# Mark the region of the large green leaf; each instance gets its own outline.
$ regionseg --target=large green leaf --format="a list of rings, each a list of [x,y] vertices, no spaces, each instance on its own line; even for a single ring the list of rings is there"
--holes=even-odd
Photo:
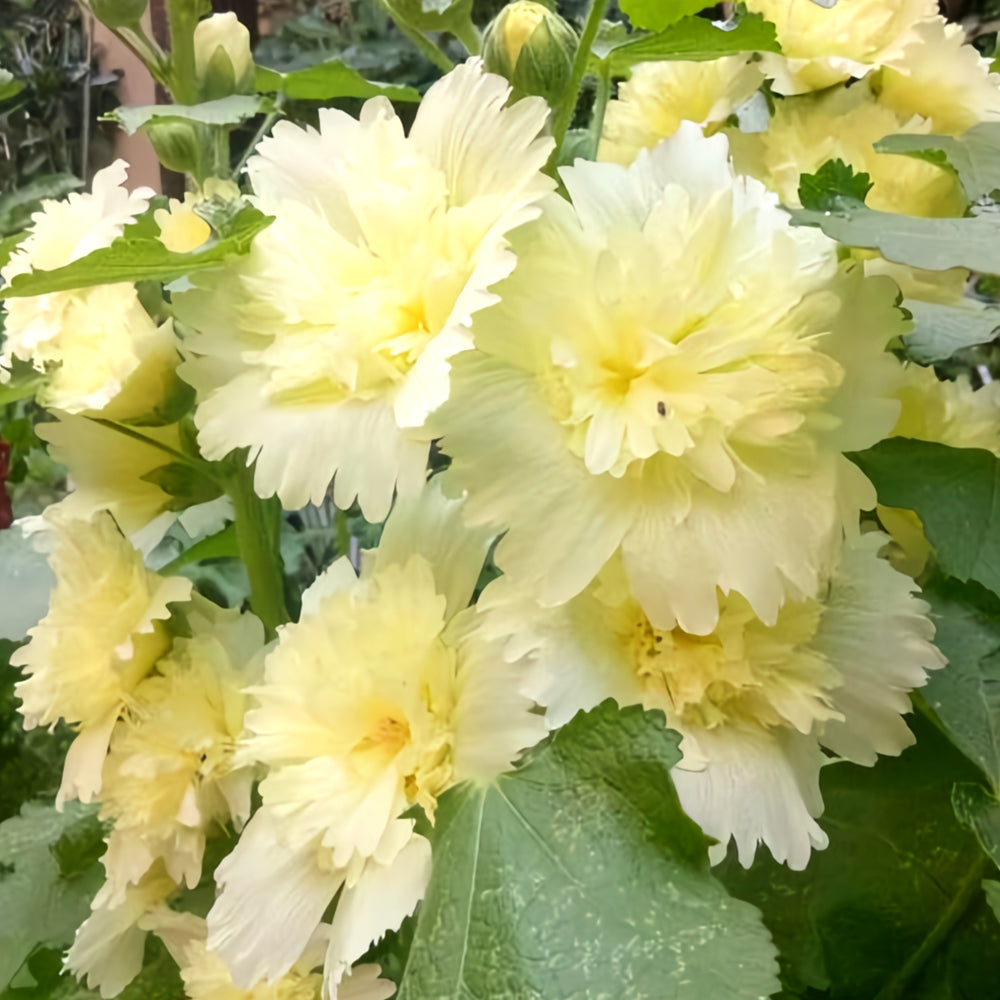
[[[987,907],[979,882],[991,870],[974,837],[960,826],[950,806],[953,782],[975,780],[976,771],[931,723],[918,716],[910,721],[918,742],[897,758],[881,758],[873,769],[840,762],[823,769],[821,784],[826,808],[819,822],[831,837],[829,847],[815,853],[804,871],[794,872],[760,856],[750,870],[741,869],[730,856],[720,872],[730,891],[760,907],[782,955],[783,996],[837,1000],[968,1000],[995,995],[1000,976],[1000,927]]]
[[[687,17],[659,33],[641,35],[612,47],[609,56],[612,74],[626,74],[631,66],[643,62],[668,60],[709,61],[730,54],[757,51],[780,51],[773,25],[765,21],[758,15],[746,15],[731,31],[718,28],[705,18]]]
[[[192,105],[170,104],[128,107],[122,106],[104,116],[104,120],[115,121],[130,135],[154,120],[163,119],[182,120],[201,124],[222,126],[235,125],[260,113],[270,110],[273,105],[269,99],[259,96],[231,95],[227,97]]]
[[[976,584],[960,584],[954,580],[936,578],[925,586],[923,596],[930,602],[932,619],[936,629],[935,642],[949,661],[947,668],[933,672],[923,694],[955,745],[980,768],[995,789],[1000,789],[1000,599]]]
[[[706,7],[704,0],[620,0],[619,5],[622,12],[627,15],[630,21],[636,28],[659,32],[687,16],[697,14]]]
[[[306,100],[331,100],[337,98],[366,98],[381,95],[395,101],[419,101],[420,95],[416,89],[405,85],[382,83],[368,80],[352,67],[339,60],[332,60],[285,73],[258,66],[256,72],[256,88],[263,93],[282,93],[288,98]]]
[[[1000,594],[1000,460],[985,450],[951,448],[941,444],[902,438],[893,438],[880,442],[870,449],[849,456],[875,485],[880,504],[913,510],[918,514],[943,571],[961,581],[974,580]]]
[[[731,1000],[767,997],[776,987],[774,950],[755,909],[730,898],[708,870],[705,837],[681,810],[668,771],[679,758],[677,735],[665,729],[662,715],[605,702],[589,713],[582,713],[533,751],[520,767],[485,786],[468,783],[442,796],[433,833],[434,871],[418,919],[398,1000],[452,1000],[493,997],[526,1000]]]
[[[106,248],[99,249],[64,267],[48,271],[36,271],[15,277],[9,286],[0,291],[0,299],[36,295],[103,284],[149,280],[168,282],[196,271],[214,266],[231,256],[247,253],[254,237],[273,220],[252,206],[246,205],[238,211],[222,234],[203,249],[187,253],[170,252],[157,238],[150,236],[123,236]]]
[[[1000,214],[987,214],[966,218],[926,219],[873,210],[859,202],[846,200],[824,210],[798,210],[791,213],[793,223],[817,227],[832,238],[848,246],[877,250],[888,260],[934,271],[960,266],[991,274],[1000,273]]]
[[[64,874],[55,847],[76,825],[91,825],[93,809],[74,803],[67,804],[63,812],[57,812],[53,806],[30,802],[19,815],[0,824],[0,979],[0,990],[6,987],[33,950],[40,945],[63,946],[71,943],[75,930],[88,914],[90,901],[101,882],[101,868],[95,865],[81,872],[70,869]]]
[[[975,126],[959,136],[908,134],[896,134],[885,137],[874,145],[879,152],[911,155],[947,168],[951,167],[958,175],[971,201],[1000,187],[1000,122],[987,122]]]
[[[32,180],[7,193],[0,196],[0,234],[7,234],[22,230],[28,225],[31,214],[40,209],[43,200],[63,198],[67,194],[84,186],[84,181],[68,173],[38,175]]]
[[[992,340],[1000,327],[1000,308],[993,306],[984,307],[969,299],[956,306],[910,299],[904,300],[903,305],[913,316],[914,329],[903,339],[908,356],[924,365],[948,359],[959,350]]]

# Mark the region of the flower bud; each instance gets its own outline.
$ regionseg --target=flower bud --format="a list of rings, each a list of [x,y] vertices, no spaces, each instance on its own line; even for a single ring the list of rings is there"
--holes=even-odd
[[[179,119],[154,118],[142,126],[142,130],[148,137],[160,161],[167,169],[182,173],[191,173],[199,177],[202,158],[202,139],[197,124]]]
[[[194,33],[195,72],[201,100],[212,100],[235,94],[249,94],[254,92],[255,69],[250,49],[250,37],[248,29],[240,22],[234,12],[214,14],[197,24]]]
[[[515,99],[530,94],[542,96],[552,105],[556,102],[567,84],[578,45],[578,39],[573,27],[555,12],[532,0],[518,0],[503,9],[491,23],[485,33],[483,55],[485,68],[508,79],[512,85]]]
[[[131,27],[138,25],[147,7],[147,0],[89,0],[88,6],[96,18],[110,28]]]

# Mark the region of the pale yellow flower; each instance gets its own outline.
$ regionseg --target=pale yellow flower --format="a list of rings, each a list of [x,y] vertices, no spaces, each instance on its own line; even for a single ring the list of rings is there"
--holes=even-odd
[[[766,75],[772,79],[775,91],[780,94],[795,94],[822,89],[852,77],[861,77],[900,54],[919,23],[938,16],[937,0],[841,0],[828,9],[810,0],[747,0],[747,10],[761,14],[775,25],[782,54],[762,53],[762,62]]]
[[[826,846],[826,835],[814,820],[823,811],[818,779],[826,757],[822,749],[869,766],[879,754],[897,754],[914,740],[900,715],[911,710],[907,692],[926,683],[926,671],[944,664],[931,641],[935,629],[926,616],[927,606],[912,596],[913,583],[876,556],[888,538],[878,532],[849,540],[837,568],[811,598],[784,603],[772,625],[761,622],[740,595],[722,596],[717,626],[706,636],[655,627],[643,611],[619,560],[613,560],[584,592],[562,607],[532,614],[531,600],[501,577],[482,594],[486,633],[495,638],[506,636],[509,657],[530,655],[531,673],[525,692],[547,708],[549,726],[559,728],[579,710],[592,708],[606,698],[665,712],[667,726],[681,733],[683,759],[671,772],[683,807],[718,844],[710,850],[714,861],[722,858],[732,837],[743,865],[751,864],[758,843],[764,843],[778,861],[797,869],[805,867],[812,849]]]
[[[335,503],[346,508],[356,497],[367,519],[378,522],[387,514],[395,488],[411,496],[422,486],[429,443],[423,420],[448,396],[449,356],[468,347],[470,315],[495,299],[487,289],[514,268],[503,234],[538,213],[534,203],[553,185],[541,172],[552,141],[538,136],[547,116],[545,102],[531,97],[504,108],[510,90],[501,77],[483,73],[478,60],[470,60],[436,83],[422,100],[409,136],[384,97],[367,102],[358,121],[335,109],[321,110],[319,132],[281,121],[247,164],[258,206],[276,220],[256,238],[250,254],[216,273],[195,278],[198,290],[174,297],[178,318],[198,332],[185,341],[191,357],[182,372],[198,391],[199,444],[207,458],[221,458],[235,448],[249,447],[248,461],[256,460],[255,487],[262,497],[277,494],[290,509],[322,500],[332,480]]]
[[[478,316],[474,328],[478,350],[455,358],[452,397],[432,423],[453,463],[446,476],[467,493],[468,521],[508,530],[496,549],[497,564],[551,606],[580,592],[619,548],[636,597],[655,626],[708,634],[718,615],[716,590],[740,592],[764,621],[773,623],[784,601],[810,596],[836,557],[844,525],[856,524],[858,508],[875,504],[871,486],[840,453],[884,438],[897,416],[898,363],[883,351],[887,341],[904,330],[891,281],[861,278],[859,266],[837,270],[834,245],[814,232],[794,227],[760,183],[733,175],[723,135],[706,139],[697,126],[684,122],[675,136],[637,158],[631,168],[581,162],[561,172],[574,205],[554,198],[516,247],[522,264],[498,291],[502,302]]]
[[[246,699],[242,689],[260,679],[264,638],[263,626],[254,616],[218,607],[198,598],[185,616],[192,637],[175,639],[171,651],[157,662],[155,674],[140,682],[132,693],[127,710],[113,732],[103,772],[101,817],[115,821],[103,859],[112,903],[123,897],[129,884],[138,882],[159,858],[173,881],[193,888],[199,883],[206,838],[229,825],[239,830],[249,817],[254,768],[234,761],[237,741],[242,732]]]
[[[735,169],[756,178],[778,194],[783,205],[799,208],[798,187],[802,175],[814,173],[829,159],[839,159],[871,178],[872,186],[865,201],[872,209],[928,217],[954,217],[963,215],[968,201],[956,176],[938,166],[910,156],[876,153],[872,144],[888,135],[898,133],[927,133],[932,129],[925,119],[901,117],[877,99],[865,81],[848,88],[838,87],[821,94],[778,100],[767,132],[747,134],[734,131],[729,135]]]
[[[122,899],[110,900],[104,886],[91,905],[92,913],[77,930],[74,941],[65,958],[65,968],[79,979],[86,977],[87,986],[100,992],[101,997],[108,999],[117,995],[141,972],[148,927],[144,924],[150,913],[156,912],[177,887],[158,865],[136,886],[129,886]]]
[[[159,239],[169,251],[177,253],[187,253],[199,248],[211,238],[211,228],[205,220],[195,212],[195,207],[201,199],[191,191],[184,195],[183,201],[175,199],[169,200],[167,209],[159,209],[154,212],[154,219],[160,230]]]
[[[108,513],[99,514],[88,520],[75,520],[52,508],[39,520],[40,542],[50,553],[50,563],[56,578],[47,615],[29,632],[30,642],[12,654],[10,662],[29,676],[15,686],[25,727],[52,726],[61,718],[76,728],[78,734],[67,755],[57,803],[74,798],[89,801],[101,788],[101,771],[113,726],[136,688],[171,643],[165,625],[172,603],[187,601],[191,592],[190,581],[176,577],[164,578],[146,569],[139,553],[126,541]]]
[[[915,26],[912,39],[906,44],[901,54],[887,61],[875,84],[882,102],[903,115],[917,114],[930,120],[935,132],[958,135],[979,122],[1000,120],[1000,75],[990,72],[990,60],[982,56],[972,45],[965,42],[965,33],[960,25],[947,23],[944,18],[938,17]]]
[[[266,657],[264,685],[253,689],[260,705],[247,714],[246,757],[270,766],[260,789],[264,804],[247,826],[236,849],[216,870],[222,891],[208,918],[208,945],[225,959],[236,983],[244,987],[286,974],[299,958],[334,896],[340,891],[325,960],[325,996],[334,1000],[343,974],[387,928],[396,928],[421,897],[429,874],[429,845],[400,814],[416,803],[432,818],[438,796],[452,785],[470,778],[489,778],[507,768],[521,749],[537,742],[544,728],[519,689],[520,665],[505,663],[499,646],[479,637],[475,609],[466,608],[492,535],[462,530],[459,502],[444,500],[433,483],[418,500],[397,507],[388,520],[379,548],[364,561],[360,579],[346,560],[337,561],[305,595],[300,622],[280,628],[278,646]]]
[[[192,537],[217,532],[232,515],[232,503],[225,497],[210,499],[179,510],[176,500],[156,483],[157,471],[178,461],[170,452],[183,453],[180,424],[141,427],[142,440],[108,427],[88,417],[56,412],[56,421],[36,424],[36,434],[49,445],[49,454],[67,467],[72,492],[57,505],[70,516],[85,519],[102,510],[110,512],[123,532],[137,549],[149,554],[177,520]],[[193,473],[192,489],[197,494],[196,484],[210,496],[218,490],[212,482],[199,481]]]
[[[5,301],[4,353],[0,357],[0,380],[8,379],[13,357],[28,361],[38,370],[51,373],[50,381],[37,394],[41,404],[74,413],[98,409],[112,417],[141,411],[148,406],[151,388],[159,385],[177,361],[171,323],[157,325],[143,308],[132,284],[116,283]],[[146,210],[152,191],[141,187],[130,194],[124,187],[126,164],[120,160],[95,175],[91,194],[71,194],[63,201],[44,201],[42,211],[35,214],[27,237],[0,272],[6,283],[34,269],[50,270],[70,264],[93,251],[110,245],[137,216]]]
[[[617,99],[608,103],[597,159],[629,165],[640,149],[650,147],[675,133],[681,121],[692,121],[708,129],[719,126],[759,89],[765,77],[758,64],[741,54],[704,62],[667,61],[641,64],[633,68],[631,78],[619,86]]]

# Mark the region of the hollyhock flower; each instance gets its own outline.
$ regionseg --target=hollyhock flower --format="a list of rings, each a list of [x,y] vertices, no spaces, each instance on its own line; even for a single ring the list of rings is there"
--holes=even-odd
[[[206,457],[218,460],[236,448],[249,448],[247,462],[256,460],[255,488],[262,497],[277,494],[288,509],[322,500],[333,479],[336,505],[347,508],[356,497],[367,519],[378,522],[386,516],[395,490],[412,495],[422,486],[429,444],[423,421],[449,394],[449,357],[469,346],[470,316],[496,298],[488,289],[514,267],[504,234],[537,214],[536,201],[554,186],[540,171],[553,145],[539,135],[548,114],[544,102],[531,97],[505,108],[509,87],[500,77],[483,73],[479,60],[470,60],[433,85],[421,103],[408,137],[386,98],[367,101],[358,120],[332,109],[321,111],[319,132],[281,121],[247,164],[258,206],[276,220],[256,238],[250,254],[218,271],[193,278],[198,289],[175,297],[177,317],[196,332],[185,340],[190,359],[181,372],[198,390],[199,444]]]
[[[262,624],[252,615],[221,609],[197,597],[185,618],[192,637],[175,639],[171,651],[157,662],[156,673],[142,681],[132,693],[127,710],[114,730],[103,772],[101,818],[115,821],[103,860],[107,875],[109,902],[123,900],[127,886],[140,880],[159,858],[172,881],[193,888],[199,883],[206,838],[229,825],[239,830],[250,816],[250,795],[256,769],[234,762],[237,741],[242,732],[246,699],[242,689],[260,679],[264,633]]]
[[[512,659],[531,654],[530,678],[524,690],[546,708],[552,729],[607,698],[665,712],[667,725],[681,733],[683,760],[671,771],[683,807],[717,843],[710,854],[721,861],[732,838],[743,866],[751,864],[758,843],[764,843],[777,860],[799,870],[807,864],[811,849],[826,846],[826,835],[814,820],[823,811],[818,778],[828,750],[842,758],[871,766],[879,754],[897,754],[914,740],[901,715],[911,709],[907,693],[926,682],[926,671],[945,662],[930,640],[935,632],[910,580],[877,556],[887,537],[875,531],[847,542],[839,565],[812,598],[786,602],[773,623],[765,625],[737,593],[722,598],[717,625],[707,636],[656,627],[645,614],[618,559],[611,562],[584,592],[565,605],[531,615],[531,601],[504,577],[492,584],[481,597],[487,633],[494,638],[509,636],[507,650]]]
[[[848,88],[837,87],[821,94],[778,100],[767,131],[748,135],[734,130],[729,136],[735,168],[756,178],[778,194],[783,205],[799,208],[798,187],[802,175],[814,173],[829,159],[839,159],[870,178],[872,185],[865,202],[872,209],[928,217],[960,217],[965,211],[968,200],[956,176],[934,164],[909,156],[876,152],[872,145],[889,134],[931,132],[931,124],[923,119],[902,117],[879,101],[865,81]]]
[[[561,173],[574,204],[554,198],[516,247],[522,264],[499,289],[501,303],[477,317],[476,350],[455,358],[452,397],[431,422],[453,462],[447,476],[456,489],[467,490],[466,520],[507,531],[494,554],[498,565],[551,606],[578,594],[619,549],[636,597],[655,627],[707,634],[716,626],[719,591],[741,593],[760,617],[772,625],[785,600],[809,598],[836,560],[845,524],[856,528],[858,509],[874,506],[874,491],[841,451],[866,447],[888,434],[897,414],[898,363],[883,351],[887,341],[904,330],[890,280],[863,278],[857,266],[837,271],[834,245],[813,230],[793,229],[771,195],[755,180],[734,177],[723,135],[706,139],[696,125],[683,123],[675,137],[640,155],[631,167],[580,162]]]
[[[338,561],[305,593],[300,622],[280,628],[278,644],[265,661],[265,684],[252,689],[261,704],[247,714],[246,757],[271,768],[260,789],[264,804],[249,822],[235,850],[216,870],[221,893],[208,918],[208,946],[227,962],[235,982],[246,989],[264,978],[272,983],[294,966],[339,890],[325,961],[325,996],[334,1000],[345,971],[388,929],[397,927],[422,896],[429,875],[430,843],[413,832],[413,820],[398,818],[414,803],[432,818],[438,796],[452,785],[470,778],[487,779],[507,768],[522,748],[535,744],[545,731],[529,700],[519,693],[520,666],[505,663],[499,647],[478,636],[476,612],[467,606],[492,534],[462,530],[459,501],[445,501],[433,483],[418,500],[396,506],[377,549],[366,558],[359,578],[345,558]]]
[[[619,86],[617,99],[610,101],[607,106],[597,159],[629,165],[640,149],[650,147],[675,133],[681,121],[693,121],[709,130],[719,127],[759,89],[765,78],[759,64],[739,54],[705,62],[667,61],[638,64],[633,68],[630,79]]]
[[[171,323],[158,324],[145,312],[132,283],[112,283],[82,289],[7,299],[5,303],[4,352],[0,357],[0,381],[9,380],[14,357],[21,359],[52,376],[36,397],[44,405],[74,413],[99,410],[107,416],[122,416],[144,408],[178,360]],[[95,174],[91,193],[69,195],[64,201],[45,201],[41,211],[33,215],[29,234],[0,271],[5,283],[34,270],[58,269],[110,244],[146,209],[153,190],[141,187],[130,193],[124,187],[127,165],[122,159]]]
[[[747,8],[775,24],[781,54],[762,53],[762,66],[776,93],[788,95],[820,90],[853,77],[862,77],[901,54],[919,23],[938,17],[938,6],[935,0],[842,0],[831,7],[821,6],[811,0],[747,0]]]
[[[56,580],[46,616],[28,632],[30,641],[11,655],[10,662],[29,676],[15,685],[26,730],[39,725],[52,726],[61,719],[76,728],[77,735],[67,754],[56,805],[75,797],[87,803],[101,788],[101,772],[113,728],[133,692],[171,643],[164,621],[171,615],[169,604],[186,601],[191,595],[191,581],[178,577],[165,578],[147,569],[138,553],[122,535],[112,518],[104,512],[88,520],[74,520],[51,508],[37,522],[39,544],[48,551]]]

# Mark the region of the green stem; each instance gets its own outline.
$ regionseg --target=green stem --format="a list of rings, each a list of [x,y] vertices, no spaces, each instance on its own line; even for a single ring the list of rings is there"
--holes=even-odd
[[[606,60],[601,60],[597,89],[591,124],[591,157],[596,160],[606,110],[610,96],[611,82],[610,62]]]
[[[263,623],[269,638],[275,637],[277,627],[289,621],[284,592],[284,570],[280,549],[281,503],[274,497],[263,501],[253,490],[253,469],[244,467],[237,470],[227,482],[227,492],[233,504],[237,542],[249,578],[251,590],[250,607]]]
[[[609,0],[593,0],[572,66],[570,78],[554,118],[553,133],[555,144],[548,166],[551,171],[558,162],[565,137],[571,123],[591,53],[591,49],[598,30],[609,4]]]
[[[964,878],[955,895],[936,923],[919,946],[902,967],[877,994],[874,1000],[901,1000],[906,995],[910,984],[919,974],[938,949],[947,939],[951,932],[981,891],[981,881],[994,866],[990,859],[980,856]]]
[[[389,0],[376,0],[393,21],[402,34],[406,37],[437,67],[444,73],[450,72],[454,67],[454,63],[427,35],[406,21],[394,8]]]
[[[169,85],[175,103],[190,105],[198,102],[198,88],[195,67],[194,40],[194,30],[198,20],[199,11],[197,5],[189,0],[167,0],[170,41]]]
[[[237,181],[244,166],[258,144],[271,128],[282,113],[282,97],[280,93],[276,100],[275,108],[266,115],[262,123],[245,149],[231,174],[232,180]]]
[[[451,28],[451,32],[466,48],[470,56],[475,56],[481,54],[482,48],[482,37],[479,31],[475,25],[470,19],[462,24]]]
[[[93,417],[86,417],[95,423],[163,452],[177,462],[182,463],[196,470],[206,478],[217,483],[221,483],[218,476],[214,474],[209,464],[175,449],[157,440],[150,438],[130,427],[105,418]]]

